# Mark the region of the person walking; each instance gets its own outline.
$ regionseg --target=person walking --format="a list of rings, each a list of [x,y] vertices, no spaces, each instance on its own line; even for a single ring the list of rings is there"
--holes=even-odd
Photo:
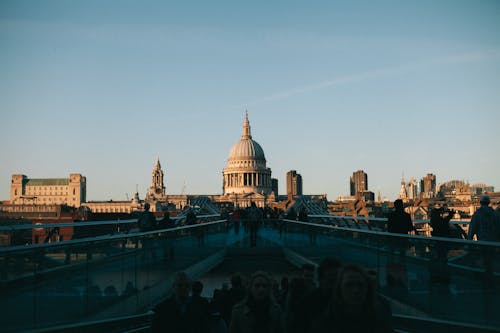
[[[486,241],[500,241],[500,215],[496,212],[489,206],[490,202],[490,196],[485,195],[480,198],[480,207],[472,216],[469,228],[468,235],[468,239],[472,240],[476,236],[477,240]]]
[[[248,225],[250,233],[251,248],[256,246],[258,229],[262,219],[262,213],[258,207],[257,209],[255,202],[252,202],[250,207],[249,207],[247,216],[248,218]]]
[[[169,298],[161,303],[154,309],[154,313],[151,332],[156,333],[164,332],[175,333],[204,333],[209,331],[207,306],[202,302],[194,300],[189,295],[191,282],[189,278],[185,272],[178,272],[175,276],[173,286],[174,294]]]

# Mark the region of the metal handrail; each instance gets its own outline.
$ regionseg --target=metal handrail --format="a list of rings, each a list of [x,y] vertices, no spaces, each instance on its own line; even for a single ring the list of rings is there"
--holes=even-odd
[[[83,227],[96,226],[111,225],[124,224],[137,223],[139,219],[135,218],[136,219],[118,220],[90,221],[88,223],[87,221],[67,223],[58,223],[36,224],[25,224],[5,226],[0,226],[0,231],[26,230],[33,229],[43,228],[64,227]],[[220,214],[215,214],[211,215],[200,215],[196,217],[201,219],[220,216]],[[174,220],[180,220],[185,219],[185,216],[176,216],[169,219]],[[156,218],[157,221],[161,221],[163,218]]]
[[[171,228],[160,229],[142,232],[137,232],[122,234],[106,235],[69,240],[47,243],[41,243],[26,245],[18,245],[14,246],[0,247],[0,255],[15,252],[28,252],[34,250],[55,249],[84,244],[93,244],[107,242],[111,240],[117,240],[133,238],[161,233],[166,233],[189,229],[192,228],[198,228],[221,223],[228,220],[220,220],[202,223],[201,224],[189,225]]]
[[[370,234],[375,236],[379,236],[401,238],[430,241],[433,240],[437,241],[454,243],[461,244],[465,246],[476,245],[493,246],[498,247],[500,246],[500,242],[490,241],[476,241],[460,239],[443,237],[435,237],[437,236],[430,237],[419,235],[401,234],[395,233],[391,233],[384,231],[377,231],[362,229],[356,229],[334,226],[336,225],[328,225],[309,222],[304,222],[300,221],[283,219],[283,221],[299,224],[306,226],[312,226],[316,227],[332,229],[342,231],[354,232],[359,233]]]
[[[308,217],[317,218],[325,218],[338,219],[357,220],[372,221],[383,222],[387,222],[388,218],[369,217],[359,216],[354,217],[354,216],[329,215],[328,215],[327,214],[323,215],[308,215]],[[450,220],[450,223],[455,224],[469,224],[471,220]],[[426,219],[415,219],[411,222],[416,223],[430,223],[430,220]]]

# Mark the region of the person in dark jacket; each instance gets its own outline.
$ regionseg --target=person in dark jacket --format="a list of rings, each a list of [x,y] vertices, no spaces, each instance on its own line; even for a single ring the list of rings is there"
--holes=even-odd
[[[394,201],[394,205],[395,211],[390,213],[388,217],[387,230],[388,232],[393,233],[407,234],[415,230],[410,215],[404,211],[404,207],[403,202],[400,198]]]
[[[453,216],[454,212],[450,210],[446,210],[440,207],[434,207],[431,211],[430,220],[430,224],[433,230],[432,229],[431,235],[435,237],[450,237],[450,225],[449,223]],[[445,215],[447,216],[442,216]]]
[[[485,195],[481,197],[480,202],[481,207],[473,214],[470,224],[468,234],[468,239],[472,240],[476,235],[477,240],[486,241],[495,241],[500,242],[500,216],[489,206],[490,202],[489,196]]]
[[[139,224],[140,231],[150,231],[155,229],[156,227],[156,219],[154,215],[150,210],[150,204],[146,202],[144,205],[144,210],[140,217],[138,221],[138,226]]]
[[[387,333],[392,332],[391,317],[391,313],[379,302],[379,298],[375,297],[373,286],[368,276],[362,268],[354,265],[345,265],[339,272],[338,278],[329,306],[314,321],[309,333],[328,333],[332,332],[341,333]]]
[[[189,296],[190,288],[190,279],[184,272],[180,272],[175,275],[173,286],[173,295],[154,308],[154,313],[151,332],[156,333],[164,332],[175,333],[204,333],[209,331],[207,307],[199,302],[195,301]]]
[[[304,297],[302,304],[302,311],[297,311],[297,317],[295,321],[296,332],[308,332],[315,317],[323,311],[325,310],[331,299],[333,289],[337,280],[337,274],[342,264],[334,258],[329,258],[327,257],[322,260],[319,265],[317,270],[318,282],[319,287],[314,289]]]

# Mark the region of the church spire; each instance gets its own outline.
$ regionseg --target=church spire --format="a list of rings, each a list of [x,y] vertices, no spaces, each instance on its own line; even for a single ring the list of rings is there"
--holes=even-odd
[[[248,118],[248,111],[246,110],[245,120],[244,121],[243,128],[242,139],[252,139],[251,133],[251,129],[250,124]]]

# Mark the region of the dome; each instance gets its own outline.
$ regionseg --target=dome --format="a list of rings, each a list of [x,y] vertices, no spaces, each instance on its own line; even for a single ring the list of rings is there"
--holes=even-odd
[[[266,167],[266,161],[263,149],[257,142],[252,139],[250,126],[247,112],[245,118],[243,125],[243,132],[240,140],[234,144],[230,151],[227,166],[223,171],[223,191],[224,195],[237,195],[242,194],[257,193],[261,196],[271,194],[272,192],[271,169]],[[244,203],[240,201],[239,205],[243,204],[244,208],[249,202]]]
[[[252,140],[251,131],[247,113],[244,121],[242,137],[236,144],[234,144],[230,152],[228,160],[254,160],[265,161],[265,157],[264,152],[262,148],[256,141]]]
[[[261,146],[255,141],[251,139],[242,139],[236,143],[232,148],[229,155],[229,160],[239,160],[243,159],[248,160],[264,160],[265,162],[265,157],[264,152]]]

